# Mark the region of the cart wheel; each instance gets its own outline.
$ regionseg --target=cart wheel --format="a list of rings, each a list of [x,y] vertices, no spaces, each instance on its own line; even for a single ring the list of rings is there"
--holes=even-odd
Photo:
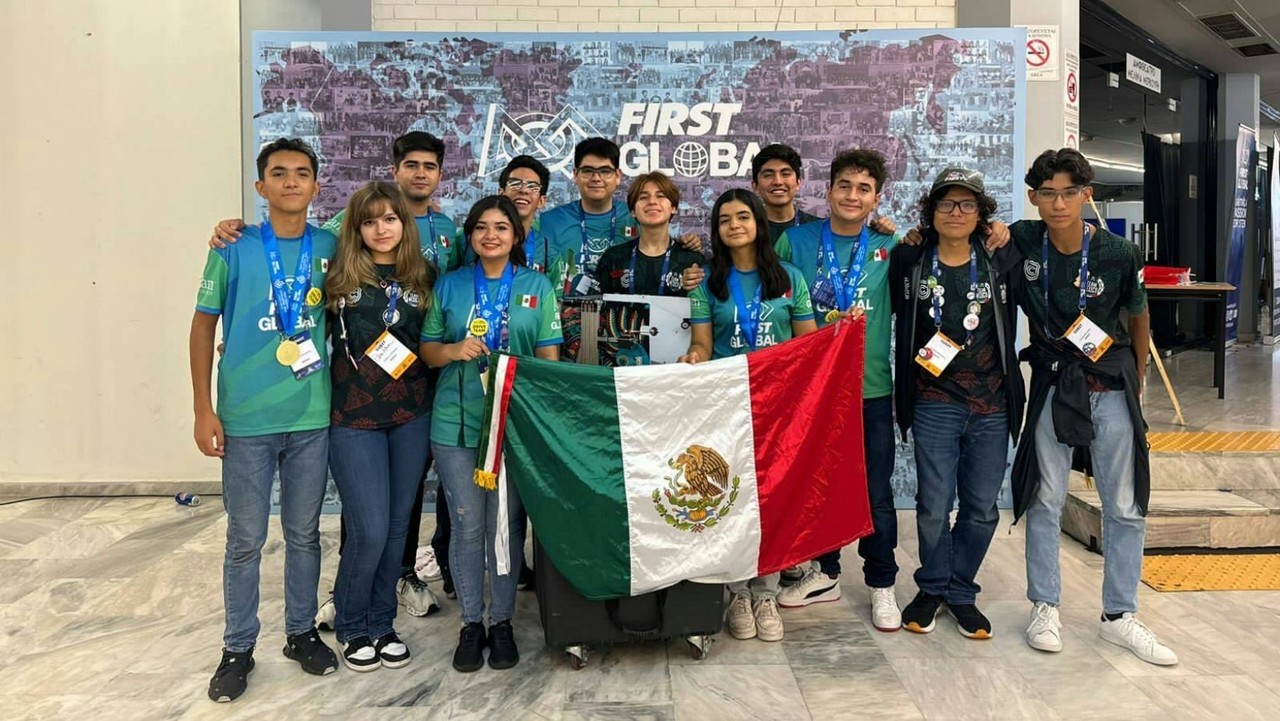
[[[689,645],[691,657],[695,660],[702,660],[706,658],[709,652],[709,648],[713,641],[713,637],[709,635],[705,636],[699,635],[692,635],[685,638]]]
[[[577,645],[566,647],[565,652],[572,670],[579,670],[586,666],[588,654],[587,650],[584,646]]]

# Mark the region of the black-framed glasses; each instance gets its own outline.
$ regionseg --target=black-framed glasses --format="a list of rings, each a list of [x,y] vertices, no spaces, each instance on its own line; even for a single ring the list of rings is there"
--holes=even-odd
[[[513,192],[527,191],[533,193],[541,193],[543,187],[539,181],[529,181],[512,178],[505,183],[505,188]]]
[[[1066,201],[1074,201],[1079,199],[1083,194],[1084,188],[1080,186],[1072,186],[1059,190],[1048,188],[1039,188],[1034,191],[1036,198],[1042,202],[1052,203],[1061,198]]]
[[[952,200],[939,200],[936,204],[936,210],[944,214],[948,214],[953,212],[958,207],[963,214],[975,214],[978,210],[978,202],[971,200],[954,201]]]
[[[612,179],[618,171],[617,168],[609,166],[594,167],[588,166],[580,166],[574,171],[589,179],[593,177],[598,177],[605,180]]]

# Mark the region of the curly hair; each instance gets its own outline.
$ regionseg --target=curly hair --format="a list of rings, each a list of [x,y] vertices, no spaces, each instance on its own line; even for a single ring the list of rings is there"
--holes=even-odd
[[[925,238],[935,242],[939,235],[933,225],[933,220],[937,207],[937,203],[942,200],[950,186],[946,186],[933,193],[922,196],[918,203],[920,215],[920,226]],[[979,219],[973,235],[983,239],[990,224],[991,218],[995,215],[998,205],[995,199],[984,193],[974,193],[978,206]]]

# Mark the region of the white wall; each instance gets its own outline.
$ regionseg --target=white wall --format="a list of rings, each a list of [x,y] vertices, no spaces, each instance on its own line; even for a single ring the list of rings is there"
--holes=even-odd
[[[241,200],[238,3],[179,0],[1,0],[0,5],[0,97],[7,99],[0,117],[0,192],[9,229],[3,236],[7,307],[0,319],[0,479],[114,479],[215,478],[219,467],[198,454],[191,439],[191,398],[187,367],[187,333],[211,219],[237,214]]]
[[[372,0],[374,31],[423,31],[427,32],[480,31],[532,32],[537,31],[643,32],[752,31],[940,27],[955,27],[955,0],[765,0],[460,0],[453,2],[402,0]]]

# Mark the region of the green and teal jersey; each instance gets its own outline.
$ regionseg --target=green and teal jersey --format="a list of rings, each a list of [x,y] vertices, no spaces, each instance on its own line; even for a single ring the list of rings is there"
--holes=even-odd
[[[277,362],[275,353],[281,341],[267,261],[259,226],[245,226],[239,242],[209,252],[196,301],[197,312],[221,316],[223,352],[218,361],[217,388],[217,413],[227,435],[242,437],[320,429],[329,426],[331,388],[328,368],[297,380],[290,368]],[[309,298],[293,332],[309,331],[320,356],[328,365],[323,289],[329,263],[335,252],[336,238],[328,231],[310,226],[313,247],[310,274],[310,287],[322,291]],[[303,238],[278,238],[286,284],[291,290],[299,280],[294,276]]]
[[[741,327],[738,308],[730,291],[724,300],[716,296],[709,288],[709,279],[690,292],[691,314],[690,321],[694,324],[712,324],[712,358],[716,359],[746,353],[752,350]],[[801,273],[794,265],[784,262],[783,266],[790,282],[790,289],[780,297],[762,300],[758,323],[756,349],[779,344],[793,337],[792,322],[814,319],[814,314],[807,283]],[[758,270],[738,274],[745,299],[753,298],[760,282]]]
[[[890,347],[891,341],[891,310],[888,283],[889,253],[897,242],[896,237],[876,231],[867,226],[868,245],[866,258],[854,305],[863,309],[867,322],[865,350],[863,396],[868,399],[889,396],[892,392]],[[815,317],[820,328],[827,325],[826,315],[836,308],[833,286],[822,270],[820,252],[823,221],[819,220],[785,230],[775,247],[780,258],[795,265],[804,276],[809,288]],[[847,272],[851,264],[858,237],[832,233],[832,237],[842,271]]]
[[[600,214],[584,213],[580,202],[575,201],[557,207],[542,214],[538,233],[540,237],[534,245],[536,253],[529,260],[531,266],[547,269],[547,275],[558,298],[568,295],[590,295],[599,293],[598,284],[592,283],[589,289],[570,285],[581,275],[593,276],[600,256],[612,246],[638,237],[638,225],[625,205],[615,202],[611,211]]]
[[[442,369],[433,403],[431,441],[445,445],[477,448],[485,399],[478,360],[467,362],[451,362]],[[525,267],[516,267],[514,276],[508,314],[508,350],[515,355],[532,355],[536,348],[560,345],[563,340],[556,298],[546,277]],[[432,301],[421,335],[421,342],[457,343],[468,336],[471,321],[477,317],[474,265],[467,265],[444,276],[435,286]],[[488,280],[488,293],[495,298],[500,283],[499,279]]]
[[[441,274],[454,270],[463,264],[465,253],[465,244],[455,223],[446,215],[429,210],[427,215],[415,217],[423,257],[436,264]],[[345,215],[344,208],[324,224],[323,228],[337,235],[340,231],[341,224]]]

